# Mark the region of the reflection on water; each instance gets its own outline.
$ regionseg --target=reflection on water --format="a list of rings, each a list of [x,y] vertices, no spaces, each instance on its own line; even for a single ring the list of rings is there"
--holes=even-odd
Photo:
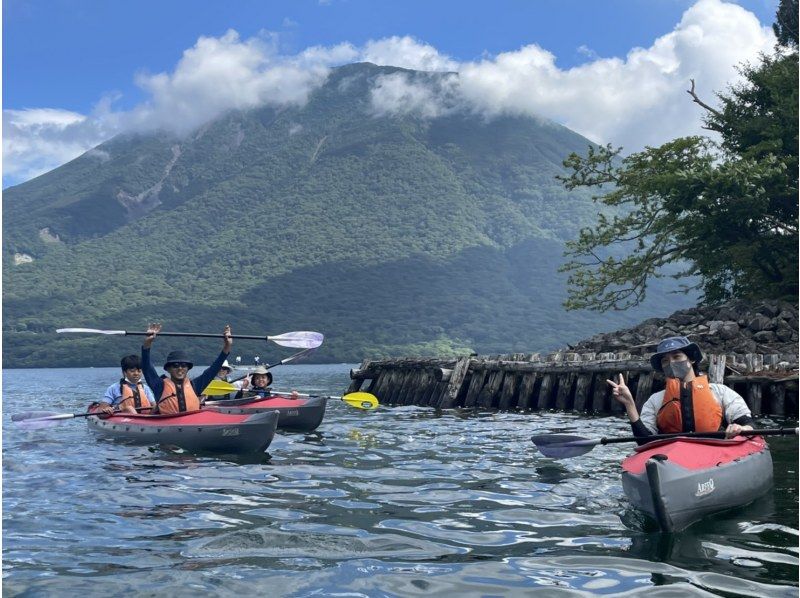
[[[45,430],[19,430],[10,424],[11,413],[39,409],[76,413],[116,377],[114,369],[8,371],[4,372],[3,455],[3,588],[8,595],[86,593],[90,595],[159,594],[179,596],[252,594],[254,589],[272,596],[346,595],[351,596],[508,595],[529,593],[533,589],[572,594],[615,595],[635,591],[752,596],[796,596],[798,568],[797,491],[797,440],[792,438],[771,438],[777,491],[744,509],[708,519],[679,534],[663,534],[627,504],[619,480],[619,462],[631,447],[613,444],[572,459],[554,462],[533,451],[532,433],[565,432],[592,436],[630,434],[623,420],[550,413],[529,415],[476,413],[464,410],[442,413],[415,407],[362,411],[331,401],[324,423],[314,434],[278,434],[266,454],[242,458],[200,456],[158,447],[125,446],[94,437],[79,419]],[[282,368],[281,385],[335,395],[346,386],[349,366],[305,366]],[[770,427],[791,423],[771,420]]]

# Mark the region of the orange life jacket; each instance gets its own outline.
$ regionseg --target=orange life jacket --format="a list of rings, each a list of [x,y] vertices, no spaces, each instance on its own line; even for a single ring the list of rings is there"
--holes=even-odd
[[[139,382],[133,387],[123,379],[120,381],[121,393],[121,399],[119,405],[120,408],[124,408],[132,405],[136,409],[148,408],[152,407],[144,389],[143,383]]]
[[[709,384],[707,377],[703,375],[697,377],[689,383],[683,398],[681,396],[681,387],[682,381],[674,378],[667,378],[665,392],[662,404],[657,415],[657,425],[659,433],[702,432],[714,432],[719,430],[723,421],[722,407],[714,396]]]
[[[164,378],[162,394],[158,402],[158,412],[166,415],[189,411],[195,411],[200,409],[200,402],[189,379],[185,378],[181,386],[177,386],[170,378]]]

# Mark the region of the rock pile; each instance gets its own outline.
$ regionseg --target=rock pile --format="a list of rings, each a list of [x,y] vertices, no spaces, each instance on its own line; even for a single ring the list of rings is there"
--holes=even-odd
[[[724,354],[735,353],[744,354],[748,353],[798,355],[798,306],[787,302],[777,301],[765,301],[757,303],[738,301],[717,306],[697,307],[678,311],[666,318],[651,318],[633,328],[609,333],[599,334],[568,347],[569,352],[614,352],[627,351],[634,355],[645,355],[651,353],[659,341],[665,337],[682,335],[699,344],[703,352]]]

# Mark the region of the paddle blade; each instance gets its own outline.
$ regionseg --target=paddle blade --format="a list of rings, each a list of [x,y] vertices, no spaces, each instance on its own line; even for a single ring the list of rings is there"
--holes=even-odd
[[[296,331],[274,336],[268,336],[267,339],[281,346],[308,349],[317,348],[323,343],[323,334],[317,332],[307,331]]]
[[[237,387],[223,380],[216,379],[211,381],[201,394],[208,396],[220,396],[239,391]]]
[[[343,396],[340,400],[353,407],[360,409],[369,410],[376,409],[379,405],[378,399],[370,393],[364,392],[355,392]]]
[[[579,436],[560,434],[548,434],[544,435],[536,435],[531,438],[536,447],[544,456],[557,459],[575,457],[589,452],[595,446],[601,442],[599,440],[587,439],[583,437]]]
[[[11,420],[18,427],[26,429],[39,429],[54,426],[66,420],[75,418],[75,414],[38,411],[32,411],[22,413],[12,414]]]
[[[116,335],[126,335],[126,331],[122,330],[104,330],[85,328],[61,328],[56,330],[57,333],[86,333],[93,334]]]

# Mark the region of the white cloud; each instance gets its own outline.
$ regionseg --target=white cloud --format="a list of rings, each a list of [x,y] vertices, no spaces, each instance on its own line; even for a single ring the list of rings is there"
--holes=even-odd
[[[598,142],[610,142],[632,150],[661,143],[677,136],[701,133],[702,110],[688,97],[689,79],[696,79],[700,95],[709,103],[715,102],[714,92],[723,90],[738,79],[736,64],[756,59],[760,52],[769,52],[774,46],[774,36],[770,27],[762,27],[755,16],[738,6],[715,0],[701,0],[686,11],[674,30],[657,39],[649,48],[633,48],[624,59],[614,58],[597,59],[570,69],[559,69],[552,54],[534,44],[475,63],[460,66],[460,85],[466,107],[490,116],[505,113],[543,116],[554,120]]]
[[[13,184],[33,178],[79,156],[89,148],[94,147],[108,138],[114,131],[107,128],[102,118],[94,118],[69,111],[53,109],[30,109],[26,110],[3,110],[3,179]]]
[[[277,53],[275,36],[267,33],[242,41],[237,32],[230,30],[219,38],[201,37],[193,47],[185,51],[173,72],[150,75],[142,74],[137,77],[137,83],[152,96],[152,100],[136,109],[131,116],[140,127],[168,128],[180,133],[188,132],[231,109],[246,109],[268,104],[277,105],[303,104],[312,90],[323,83],[328,73],[328,65],[319,57],[310,61],[307,56],[285,57]]]
[[[581,47],[588,61],[574,68],[560,69],[553,54],[535,43],[474,62],[458,63],[432,46],[408,36],[371,40],[361,48],[347,42],[332,46],[313,46],[291,56],[279,52],[278,35],[266,31],[245,40],[232,30],[219,37],[202,37],[182,55],[172,72],[137,74],[136,81],[149,94],[149,100],[129,111],[113,111],[111,98],[103,98],[89,116],[56,109],[4,110],[4,183],[18,183],[74,158],[118,132],[168,128],[179,133],[188,132],[228,110],[267,105],[303,105],[311,92],[325,81],[332,66],[361,61],[422,71],[459,72],[458,78],[399,73],[377,77],[370,97],[375,114],[415,113],[425,117],[437,117],[459,108],[489,117],[504,114],[518,114],[551,118],[597,141],[624,145],[628,151],[660,143],[676,136],[701,132],[701,110],[685,92],[691,79],[696,79],[698,92],[708,103],[716,100],[713,94],[739,79],[734,66],[771,50],[775,41],[770,27],[762,27],[755,16],[737,5],[715,0],[700,0],[685,12],[676,27],[645,48],[634,48],[623,58],[596,58],[588,47]]]
[[[381,116],[402,113],[413,113],[426,118],[434,118],[448,114],[457,108],[457,100],[456,91],[458,83],[456,74],[451,76],[431,81],[418,77],[411,77],[404,73],[394,73],[377,77],[371,92],[371,103],[374,115]]]
[[[379,65],[393,66],[422,71],[453,71],[458,70],[459,63],[446,56],[439,53],[433,46],[420,42],[409,36],[400,37],[395,36],[388,38],[368,41],[361,53],[361,60]]]

